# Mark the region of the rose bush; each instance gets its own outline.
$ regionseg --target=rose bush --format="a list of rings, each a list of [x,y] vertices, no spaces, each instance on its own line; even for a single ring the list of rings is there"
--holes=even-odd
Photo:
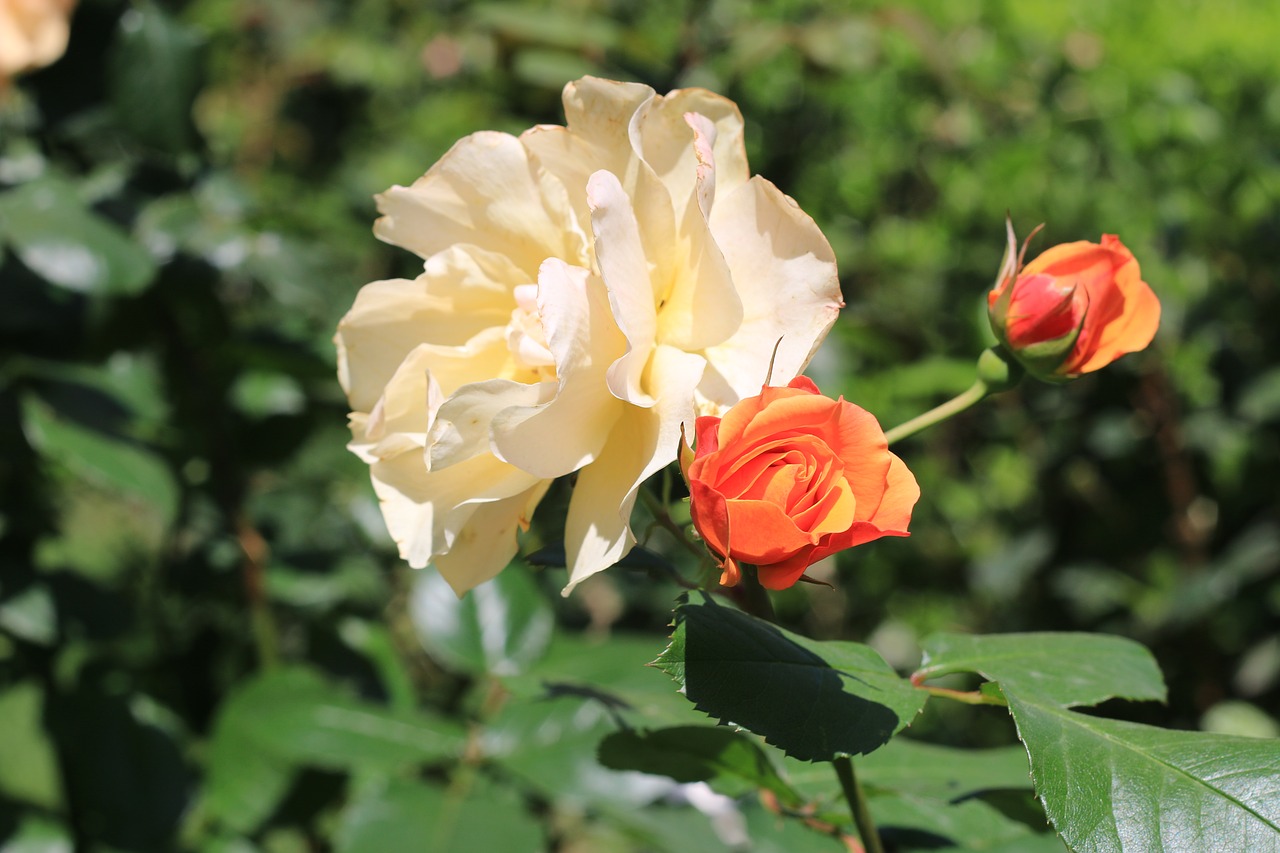
[[[740,563],[756,564],[761,584],[776,590],[792,586],[811,564],[838,551],[885,536],[905,536],[919,489],[912,474],[898,457],[889,451],[883,432],[873,415],[849,402],[827,398],[807,377],[797,377],[784,387],[764,387],[758,395],[740,401],[721,418],[706,416],[697,419],[695,453],[685,468],[695,526],[709,547],[722,558],[722,584],[734,586],[740,578]]]
[[[999,341],[1035,375],[1045,379],[1067,379],[1102,368],[1124,354],[1141,350],[1151,342],[1159,324],[1160,304],[1151,288],[1142,280],[1137,260],[1115,235],[1106,234],[1100,244],[1083,241],[1053,246],[1019,271],[1017,261],[1009,263],[988,297],[990,323]],[[1014,252],[1011,232],[1010,259]]]
[[[65,51],[69,36],[69,17],[76,0],[0,0],[0,88],[14,75],[24,71],[48,65],[57,60]]]
[[[717,415],[759,386],[774,342],[781,339],[774,374],[788,379],[801,371],[842,307],[832,251],[814,222],[769,181],[748,175],[741,116],[733,102],[705,90],[687,88],[659,97],[648,86],[588,78],[567,85],[563,99],[568,126],[536,126],[519,136],[481,131],[460,141],[416,183],[381,194],[375,235],[425,258],[424,273],[413,280],[376,281],[364,287],[338,329],[339,375],[351,405],[352,450],[368,462],[385,519],[404,559],[417,568],[433,562],[459,594],[499,572],[516,552],[516,531],[530,516],[552,479],[578,471],[565,528],[570,586],[617,561],[635,543],[628,522],[640,482],[674,460],[680,428],[698,413]]]

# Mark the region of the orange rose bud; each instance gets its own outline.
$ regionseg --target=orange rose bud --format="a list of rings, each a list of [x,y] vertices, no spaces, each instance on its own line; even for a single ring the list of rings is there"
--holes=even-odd
[[[988,294],[989,320],[998,339],[1035,377],[1052,381],[1065,380],[1102,368],[1124,354],[1144,349],[1151,341],[1159,324],[1160,304],[1151,288],[1142,280],[1137,260],[1115,235],[1103,235],[1101,244],[1083,241],[1053,246],[1023,268],[1013,257],[1013,236],[1010,228],[1010,252],[996,286]]]
[[[757,565],[760,582],[769,589],[783,589],[797,583],[809,565],[836,552],[886,536],[906,536],[912,509],[919,496],[918,484],[903,462],[888,450],[884,434],[874,416],[849,402],[824,397],[810,379],[798,377],[785,387],[764,387],[759,395],[741,400],[721,418],[701,417],[696,420],[696,452],[687,469],[693,523],[709,547],[722,559],[722,585],[734,586],[740,578],[739,562]]]

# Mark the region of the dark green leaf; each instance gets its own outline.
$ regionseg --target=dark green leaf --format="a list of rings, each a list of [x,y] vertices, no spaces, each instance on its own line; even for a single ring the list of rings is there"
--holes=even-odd
[[[424,648],[450,667],[467,672],[513,675],[525,669],[544,654],[552,634],[553,620],[549,605],[526,570],[513,566],[460,598],[437,572],[420,572],[415,577],[410,604],[410,614]]]
[[[1175,731],[1088,716],[1064,709],[1034,694],[1025,694],[1006,687],[1005,692],[1020,736],[1028,748],[1037,794],[1058,831],[1074,850],[1193,851],[1200,853],[1273,853],[1280,850],[1280,741]]]
[[[787,806],[800,806],[802,799],[779,775],[766,753],[751,739],[729,728],[700,726],[685,726],[645,732],[624,730],[611,734],[600,743],[598,754],[601,765],[618,770],[631,770],[667,776],[681,783],[704,781],[718,783],[715,787],[732,796],[737,796],[749,790],[764,789],[772,792]]]
[[[839,754],[866,754],[881,746],[912,721],[923,705],[927,695],[897,675],[872,648],[857,643],[812,641],[702,596],[702,603],[685,602],[676,609],[676,627],[669,646],[654,663],[684,687],[685,696],[706,714],[751,730],[796,759],[826,762]]]
[[[123,14],[111,59],[108,78],[111,102],[122,125],[143,143],[169,153],[179,152],[190,147],[195,135],[191,117],[192,104],[201,85],[202,71],[201,49],[203,40],[197,32],[175,21],[157,6],[145,2]]]
[[[167,521],[176,511],[177,485],[168,466],[162,459],[137,444],[86,427],[60,415],[52,407],[34,397],[26,397],[23,407],[24,430],[32,444],[50,461],[63,465],[109,490],[143,500]]]
[[[149,254],[117,226],[85,207],[72,188],[60,181],[45,179],[29,183],[0,195],[0,235],[26,266],[52,284],[79,292],[104,295],[130,295],[143,290],[155,275],[155,266]]]
[[[924,661],[917,675],[929,678],[956,672],[975,672],[1009,690],[1061,706],[1093,705],[1111,698],[1164,701],[1166,692],[1163,678],[1150,652],[1138,643],[1121,637],[1079,633],[1034,633],[981,636],[939,633],[924,639]]]

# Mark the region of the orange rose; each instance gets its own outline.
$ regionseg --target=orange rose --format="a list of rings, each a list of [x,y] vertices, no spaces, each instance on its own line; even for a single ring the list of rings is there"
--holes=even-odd
[[[1066,379],[1100,369],[1126,353],[1142,350],[1150,343],[1158,327],[1161,306],[1151,288],[1142,281],[1137,261],[1115,235],[1103,235],[1101,244],[1082,241],[1051,247],[1019,272],[1017,262],[1009,263],[997,286],[988,294],[989,316],[996,338],[1034,374],[1043,379]]]
[[[785,387],[764,387],[759,395],[741,400],[721,418],[701,417],[696,420],[696,450],[686,469],[693,522],[710,548],[722,558],[722,584],[733,587],[740,578],[739,562],[757,565],[761,583],[772,590],[793,586],[808,566],[832,553],[885,536],[906,536],[912,508],[920,494],[916,481],[903,462],[888,450],[884,435],[875,417],[855,405],[823,396],[812,381],[801,375]]]

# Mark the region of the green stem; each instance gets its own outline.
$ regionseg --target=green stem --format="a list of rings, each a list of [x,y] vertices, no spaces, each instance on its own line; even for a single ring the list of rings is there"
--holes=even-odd
[[[977,378],[969,389],[931,410],[887,431],[885,435],[887,443],[891,444],[964,411],[989,396],[1015,387],[1025,372],[1017,360],[999,345],[982,352],[977,362]]]
[[[966,391],[933,409],[885,432],[886,441],[891,444],[942,421],[971,407],[986,397],[990,392],[988,385],[979,379]]]
[[[832,762],[841,785],[845,797],[850,807],[854,821],[866,853],[884,853],[879,834],[871,817],[863,792],[855,774],[851,759],[847,756],[837,756]]]
[[[745,611],[755,616],[771,623],[775,621],[775,613],[768,592],[759,581],[756,567],[748,564],[740,564],[742,574],[741,579],[737,587],[739,602]]]
[[[680,544],[701,562],[706,560],[708,553],[706,548],[695,542],[690,538],[684,528],[672,519],[666,505],[646,489],[641,488],[638,493],[641,500],[653,516],[655,523],[671,534]]]

